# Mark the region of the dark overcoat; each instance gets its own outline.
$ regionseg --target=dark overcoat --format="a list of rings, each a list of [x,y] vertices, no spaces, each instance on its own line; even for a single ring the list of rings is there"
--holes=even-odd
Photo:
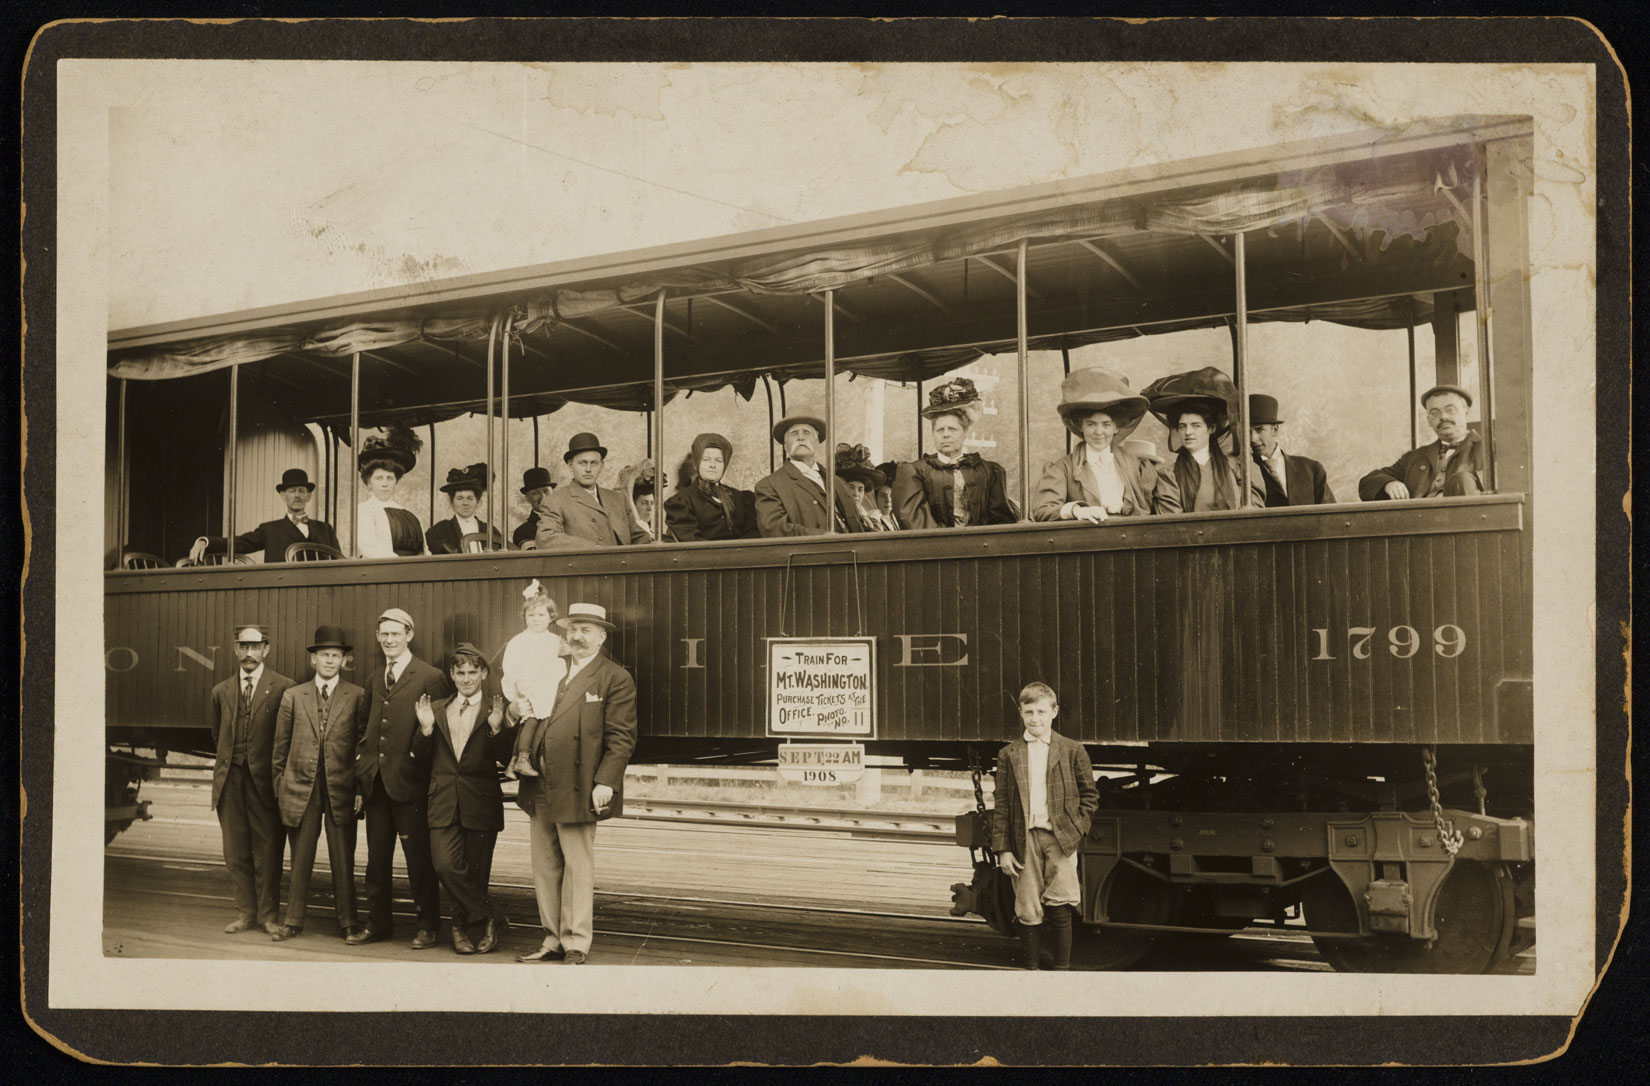
[[[434,667],[413,656],[401,673],[393,689],[385,688],[385,665],[380,663],[368,681],[370,704],[357,753],[356,776],[361,795],[371,797],[375,780],[382,778],[388,798],[401,803],[414,802],[427,794],[429,775],[429,756],[419,757],[413,749],[412,740],[418,728],[415,705],[421,695],[428,694],[433,701],[445,697],[449,691],[447,679]]]
[[[264,563],[284,563],[286,550],[294,543],[315,542],[341,550],[336,531],[326,522],[314,519],[308,520],[309,536],[304,536],[290,518],[284,517],[260,524],[254,530],[235,536],[235,554],[240,555],[262,551]],[[227,549],[227,538],[209,536],[205,554],[225,553]]]
[[[935,455],[929,454],[915,461],[898,465],[892,487],[893,509],[900,527],[905,529],[954,528],[954,473],[950,466],[940,464]],[[961,456],[959,466],[964,478],[964,494],[969,526],[1015,523],[1016,517],[1007,500],[1005,470],[1002,465],[971,453]]]
[[[1413,498],[1426,498],[1437,475],[1441,458],[1441,442],[1435,442],[1406,453],[1390,467],[1377,469],[1364,476],[1359,483],[1360,498],[1365,501],[1386,500],[1385,486],[1392,481],[1403,481]],[[1470,431],[1451,462],[1446,479],[1445,494],[1473,494],[1483,492],[1483,447],[1477,433]]]
[[[433,555],[464,553],[462,542],[464,533],[460,529],[456,517],[450,517],[432,525],[425,533],[428,552]],[[485,521],[477,518],[478,534],[487,534],[489,530]]]
[[[540,776],[522,780],[518,793],[518,803],[531,814],[542,815],[559,824],[598,821],[590,806],[594,784],[603,783],[614,791],[604,818],[621,814],[625,770],[637,740],[636,687],[628,671],[600,653],[560,689],[552,714],[541,723],[538,742],[530,756]]]
[[[1327,482],[1325,470],[1318,461],[1284,453],[1285,467],[1284,489],[1279,488],[1275,479],[1269,474],[1258,453],[1251,453],[1252,461],[1260,477],[1265,487],[1265,504],[1269,507],[1296,506],[1319,504],[1333,504],[1336,500]]]
[[[681,488],[664,502],[667,528],[676,541],[719,540],[757,537],[754,511],[754,495],[747,491],[737,491],[718,483],[714,489],[720,501],[715,500],[697,484],[690,484]]]
[[[780,468],[757,483],[755,487],[755,513],[760,534],[764,537],[797,536],[826,534],[830,527],[823,490],[787,460]],[[862,532],[866,530],[860,518],[851,492],[842,478],[835,478],[834,483],[837,511],[841,514],[849,532]]]

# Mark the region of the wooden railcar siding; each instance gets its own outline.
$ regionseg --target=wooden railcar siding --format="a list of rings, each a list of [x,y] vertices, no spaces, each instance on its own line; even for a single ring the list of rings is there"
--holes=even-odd
[[[108,721],[112,727],[198,725],[209,689],[234,668],[229,639],[236,622],[272,626],[271,667],[300,680],[309,674],[303,647],[320,622],[343,624],[356,647],[348,668],[358,681],[378,666],[375,616],[394,605],[415,616],[414,653],[437,662],[460,641],[474,641],[496,662],[520,624],[520,588],[538,576],[559,604],[601,602],[619,624],[608,646],[639,682],[641,727],[646,735],[760,741],[765,731],[765,637],[868,635],[878,638],[878,739],[912,741],[996,740],[1016,729],[1016,693],[1028,680],[1048,681],[1061,695],[1061,731],[1085,741],[1529,743],[1529,722],[1496,720],[1497,683],[1531,676],[1530,580],[1521,503],[1499,498],[1425,510],[1318,511],[1276,519],[1239,513],[1194,535],[1183,521],[1095,529],[1031,528],[890,537],[667,548],[107,574]],[[1453,659],[1439,653],[1434,631],[1448,623],[1465,632],[1466,649]],[[1413,628],[1417,651],[1400,659],[1391,630]],[[210,669],[180,651],[179,645],[215,660]],[[1358,657],[1359,628],[1371,629]]]

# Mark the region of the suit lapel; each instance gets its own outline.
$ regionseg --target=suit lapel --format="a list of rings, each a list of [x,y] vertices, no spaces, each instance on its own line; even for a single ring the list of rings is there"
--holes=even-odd
[[[1083,447],[1081,445],[1068,456],[1068,474],[1075,483],[1081,500],[1090,505],[1102,504],[1100,496],[1090,488],[1089,474],[1083,458],[1084,456]]]
[[[584,696],[605,664],[605,660],[599,654],[569,681],[557,700],[552,712],[552,718],[557,717],[577,707],[583,700]]]
[[[1010,763],[1015,775],[1016,785],[1029,823],[1030,794],[1029,785],[1029,745],[1022,737],[1011,746],[1009,753]]]
[[[450,727],[448,711],[454,699],[449,697],[433,703],[432,707],[435,713],[436,726],[448,745],[449,750],[453,752],[456,761],[459,755],[454,743]]]

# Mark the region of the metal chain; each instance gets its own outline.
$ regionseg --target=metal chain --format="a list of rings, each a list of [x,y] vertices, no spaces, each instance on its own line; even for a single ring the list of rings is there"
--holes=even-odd
[[[1472,771],[1474,784],[1474,788],[1478,803],[1478,812],[1481,816],[1486,814],[1486,807],[1487,791],[1483,782],[1484,767],[1474,765]]]
[[[983,796],[982,765],[977,748],[971,745],[968,749],[969,763],[972,773],[972,781],[982,832],[989,824],[987,810]],[[981,851],[989,861],[992,851],[989,844],[982,844]]]
[[[1464,835],[1453,827],[1453,823],[1443,817],[1436,776],[1436,755],[1435,746],[1422,748],[1422,758],[1429,801],[1439,836],[1440,842],[1446,853],[1452,857],[1458,852],[1464,840]]]

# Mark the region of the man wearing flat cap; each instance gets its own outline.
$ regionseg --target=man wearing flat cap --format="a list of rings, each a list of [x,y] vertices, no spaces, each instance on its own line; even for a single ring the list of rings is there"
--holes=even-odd
[[[451,656],[449,676],[457,692],[449,699],[433,699],[426,693],[414,705],[419,728],[413,736],[413,751],[429,765],[428,814],[431,854],[435,873],[451,899],[452,945],[458,954],[486,953],[495,948],[507,921],[487,893],[497,834],[504,828],[503,803],[497,770],[510,756],[515,735],[504,726],[505,704],[501,694],[486,700],[483,689],[489,673],[486,657],[473,643],[461,642]],[[471,940],[473,925],[486,922],[479,940]]]
[[[570,655],[567,670],[559,684],[549,716],[543,720],[529,757],[539,775],[522,779],[517,801],[530,817],[530,852],[538,909],[545,932],[540,948],[517,958],[530,963],[561,961],[569,965],[585,963],[593,940],[594,839],[597,822],[622,813],[624,773],[637,739],[636,687],[628,671],[600,652],[614,626],[602,605],[574,602],[557,622]]]
[[[277,806],[272,769],[276,717],[284,693],[294,681],[264,666],[269,647],[266,627],[245,623],[234,630],[236,674],[213,687],[206,706],[206,716],[216,752],[210,801],[220,824],[225,861],[238,916],[223,930],[232,934],[259,928],[273,936],[279,928],[278,905],[285,839]]]
[[[339,549],[339,541],[333,528],[325,522],[308,517],[307,507],[315,488],[304,469],[292,468],[285,471],[275,490],[288,510],[284,516],[258,525],[255,529],[235,537],[234,548],[236,555],[262,552],[265,563],[284,563],[287,549],[295,543],[312,542]],[[190,552],[190,559],[198,563],[206,554],[226,553],[228,545],[225,537],[201,536],[195,540]]]
[[[406,865],[415,914],[414,950],[435,946],[439,929],[440,891],[431,860],[428,821],[429,755],[420,756],[413,745],[419,699],[446,697],[448,683],[439,671],[410,653],[416,627],[410,614],[393,606],[379,616],[375,634],[384,656],[385,666],[368,671],[370,705],[355,763],[357,787],[363,797],[368,851],[365,881],[368,917],[363,929],[345,940],[353,946],[389,938],[392,933],[392,861],[398,836]]]
[[[308,893],[319,837],[325,830],[335,903],[334,912],[340,935],[346,938],[358,931],[354,877],[354,859],[357,837],[356,817],[362,806],[354,778],[354,758],[370,705],[365,689],[339,676],[346,658],[353,650],[342,628],[326,624],[317,628],[307,650],[314,674],[313,681],[291,685],[282,695],[277,716],[273,755],[273,772],[281,820],[286,826],[291,849],[291,871],[285,922],[272,938],[281,942],[303,933]]]
[[[511,541],[515,547],[522,548],[526,545],[534,544],[540,519],[540,511],[544,501],[555,488],[549,469],[539,466],[525,470],[520,492],[529,504],[530,512],[527,519],[513,530]]]
[[[1270,395],[1250,394],[1249,401],[1251,454],[1265,487],[1265,505],[1271,507],[1334,504],[1336,500],[1320,463],[1310,458],[1286,454],[1279,443],[1284,420],[1279,417],[1278,401]]]
[[[448,497],[452,516],[432,525],[424,532],[429,553],[434,555],[466,553],[463,539],[469,535],[490,536],[502,544],[502,535],[477,516],[478,505],[487,488],[487,466],[484,462],[449,470],[447,480],[440,488]],[[469,549],[478,553],[482,548],[473,541]]]
[[[831,513],[827,512],[826,486],[821,466],[816,462],[817,452],[826,435],[824,421],[814,416],[799,413],[782,419],[773,427],[773,438],[785,449],[786,461],[779,469],[759,481],[755,487],[755,511],[760,534],[764,537],[825,535],[832,528]],[[831,479],[836,531],[858,533],[866,530],[858,514],[853,496],[843,478]]]
[[[536,549],[589,545],[606,546],[637,545],[649,542],[649,537],[634,520],[630,512],[630,502],[622,492],[598,486],[598,480],[608,451],[593,433],[580,433],[572,437],[564,457],[572,476],[570,483],[552,492],[543,502],[535,542]]]
[[[1483,448],[1479,436],[1467,428],[1467,417],[1472,401],[1470,393],[1458,386],[1440,385],[1428,390],[1421,398],[1428,424],[1438,438],[1432,443],[1404,454],[1393,465],[1370,472],[1359,481],[1360,498],[1365,501],[1392,499],[1450,497],[1483,493]]]

